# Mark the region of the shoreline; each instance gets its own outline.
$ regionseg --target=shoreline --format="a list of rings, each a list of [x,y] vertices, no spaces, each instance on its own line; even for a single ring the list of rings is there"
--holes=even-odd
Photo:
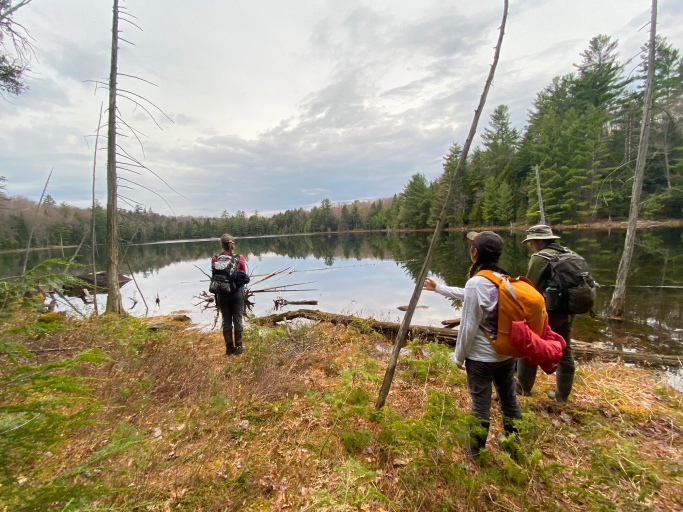
[[[423,229],[398,229],[366,230],[337,231],[321,232],[277,234],[237,236],[234,239],[243,239],[288,236],[306,236],[336,234],[390,233],[432,233],[434,228],[425,228]],[[567,224],[551,224],[551,228],[559,231],[580,229],[597,230],[626,229],[628,225],[628,220],[610,222],[606,220],[587,223]],[[535,224],[515,224],[507,226],[465,226],[458,228],[452,227],[442,230],[446,232],[461,232],[490,230],[491,231],[524,231]],[[646,229],[662,227],[683,227],[683,219],[669,219],[660,221],[650,220],[638,220],[637,229]],[[146,245],[171,243],[207,241],[212,239],[175,239],[141,243],[132,245]],[[63,246],[35,247],[30,248],[29,252],[45,250],[51,250],[72,249],[78,247],[77,245]],[[25,253],[27,249],[8,249],[0,250],[0,254]]]

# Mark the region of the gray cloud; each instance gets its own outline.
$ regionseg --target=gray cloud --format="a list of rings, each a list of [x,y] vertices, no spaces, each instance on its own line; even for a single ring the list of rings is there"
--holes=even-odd
[[[182,34],[171,10],[152,0],[147,4],[131,3],[130,8],[148,14],[166,8],[165,18],[142,19],[147,30],[135,50],[125,49],[124,59],[127,72],[153,78],[160,88],[137,84],[133,86],[168,111],[172,123],[156,113],[162,132],[133,104],[123,107],[127,119],[150,138],[145,139],[145,162],[190,200],[175,195],[153,176],[136,177],[143,185],[163,193],[178,213],[213,215],[225,210],[270,211],[314,204],[327,197],[333,201],[390,196],[399,191],[412,173],[421,172],[436,178],[449,145],[465,136],[489,65],[501,15],[499,2],[484,0],[478,5],[454,9],[451,3],[435,1],[423,6],[403,1],[367,4],[317,4],[314,10],[297,3],[287,10],[288,19],[263,27],[264,19],[243,18],[247,5],[230,9],[218,2],[211,4],[211,17],[226,20],[219,33],[190,23]],[[42,81],[35,81],[32,92],[16,101],[18,107],[0,104],[0,166],[10,180],[10,191],[36,195],[50,165],[56,165],[55,198],[87,204],[93,153],[81,137],[92,132],[104,93],[95,97],[79,80],[107,75],[108,31],[102,28],[107,12],[97,14],[98,32],[81,27],[77,10],[70,12],[80,37],[34,30],[34,37],[50,42],[40,59]],[[570,72],[590,37],[604,32],[621,39],[623,56],[639,47],[645,36],[636,32],[647,20],[647,10],[634,0],[612,0],[595,7],[594,18],[586,18],[588,0],[581,0],[571,9],[563,3],[540,0],[513,3],[500,67],[484,115],[502,102],[510,105],[514,122],[520,127],[535,96],[555,75]],[[683,7],[668,1],[662,7],[662,29],[681,19]],[[130,194],[159,211],[169,212],[161,200],[141,189]],[[232,32],[248,33],[251,26],[256,38],[240,37],[238,45],[226,46]],[[128,149],[143,158],[133,139],[123,141]],[[64,0],[44,9],[70,10]],[[100,173],[103,177],[104,154],[100,155]],[[97,183],[102,198],[104,178]],[[670,41],[681,46],[680,34]],[[603,16],[611,8],[614,16]]]

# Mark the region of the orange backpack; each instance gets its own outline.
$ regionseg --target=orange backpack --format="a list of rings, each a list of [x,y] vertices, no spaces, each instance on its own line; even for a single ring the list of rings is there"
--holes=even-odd
[[[538,292],[527,278],[521,277],[515,279],[505,275],[498,277],[492,271],[483,270],[475,275],[485,277],[497,286],[499,291],[498,306],[498,327],[497,337],[494,342],[480,325],[480,328],[493,347],[497,354],[515,357],[524,357],[511,344],[509,339],[512,323],[516,321],[524,321],[535,334],[541,336],[544,328],[547,313],[543,296]]]

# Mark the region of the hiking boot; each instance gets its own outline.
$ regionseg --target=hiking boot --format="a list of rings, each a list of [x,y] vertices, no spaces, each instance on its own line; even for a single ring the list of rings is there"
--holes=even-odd
[[[523,396],[531,396],[531,391],[527,392],[523,389],[521,384],[517,381],[515,381],[514,384],[516,395]]]
[[[560,403],[567,402],[573,386],[574,375],[575,371],[573,367],[568,368],[563,365],[558,365],[556,376],[556,387],[551,398]],[[547,394],[550,398],[550,393]]]
[[[515,419],[513,418],[504,416],[503,423],[505,433],[500,433],[497,435],[497,439],[501,448],[510,455],[511,459],[517,462],[521,459],[521,449],[518,440],[519,429],[514,426]]]
[[[235,342],[233,340],[233,330],[223,331],[224,340],[225,340],[226,351],[226,355],[234,355],[236,350]]]
[[[552,400],[556,401],[559,403],[567,403],[569,399],[559,397],[557,391],[555,390],[548,390],[546,393],[548,397]]]
[[[517,463],[520,459],[519,446],[518,448],[517,443],[507,437],[502,433],[497,434],[497,440],[502,450],[509,454],[510,458]]]
[[[485,447],[490,423],[489,421],[481,421],[480,426],[471,426],[470,429],[469,441],[465,446],[465,451],[471,459],[478,462],[480,455],[480,451]]]
[[[242,331],[235,331],[235,346],[234,355],[239,355],[243,353],[244,349],[242,343]]]

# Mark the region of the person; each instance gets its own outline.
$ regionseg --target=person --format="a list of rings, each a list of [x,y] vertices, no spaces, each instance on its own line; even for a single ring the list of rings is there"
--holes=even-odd
[[[226,347],[226,355],[240,355],[243,351],[242,337],[243,327],[243,320],[244,300],[243,289],[240,287],[235,290],[228,293],[222,291],[216,292],[216,304],[222,316],[223,324],[223,335]],[[220,241],[223,250],[222,254],[212,257],[212,274],[215,272],[216,264],[219,259],[224,262],[228,258],[232,259],[232,262],[228,259],[228,263],[233,263],[237,263],[237,269],[246,272],[246,265],[243,255],[235,256],[235,245],[234,238],[228,234],[222,234]],[[234,339],[233,336],[233,326],[234,328]]]
[[[498,264],[503,248],[503,241],[496,233],[485,231],[480,233],[468,232],[470,258],[472,263],[465,288],[443,286],[428,278],[422,288],[444,296],[463,300],[462,315],[455,350],[455,361],[458,368],[466,370],[468,390],[471,398],[471,414],[481,426],[475,424],[470,433],[470,446],[466,447],[470,456],[477,460],[481,449],[485,447],[489,428],[493,382],[503,414],[505,435],[497,436],[503,448],[515,457],[515,453],[506,442],[508,436],[516,431],[514,422],[522,417],[514,386],[515,358],[499,355],[487,339],[486,334],[494,341],[497,336],[497,319],[498,287],[487,278],[476,274],[483,270],[489,270],[499,277],[507,274]]]
[[[530,259],[527,273],[527,277],[541,294],[545,293],[550,277],[550,271],[549,258],[558,253],[569,251],[555,242],[561,237],[553,234],[552,229],[546,225],[536,225],[526,231],[527,236],[523,243],[529,243],[533,253]],[[575,371],[575,363],[571,349],[571,338],[574,315],[568,314],[555,314],[549,311],[548,316],[550,328],[565,339],[566,344],[556,370],[556,388],[547,392],[549,398],[561,402],[567,402],[572,389]],[[530,365],[520,358],[517,362],[517,393],[523,395],[530,395],[532,389],[536,379],[537,367]]]

